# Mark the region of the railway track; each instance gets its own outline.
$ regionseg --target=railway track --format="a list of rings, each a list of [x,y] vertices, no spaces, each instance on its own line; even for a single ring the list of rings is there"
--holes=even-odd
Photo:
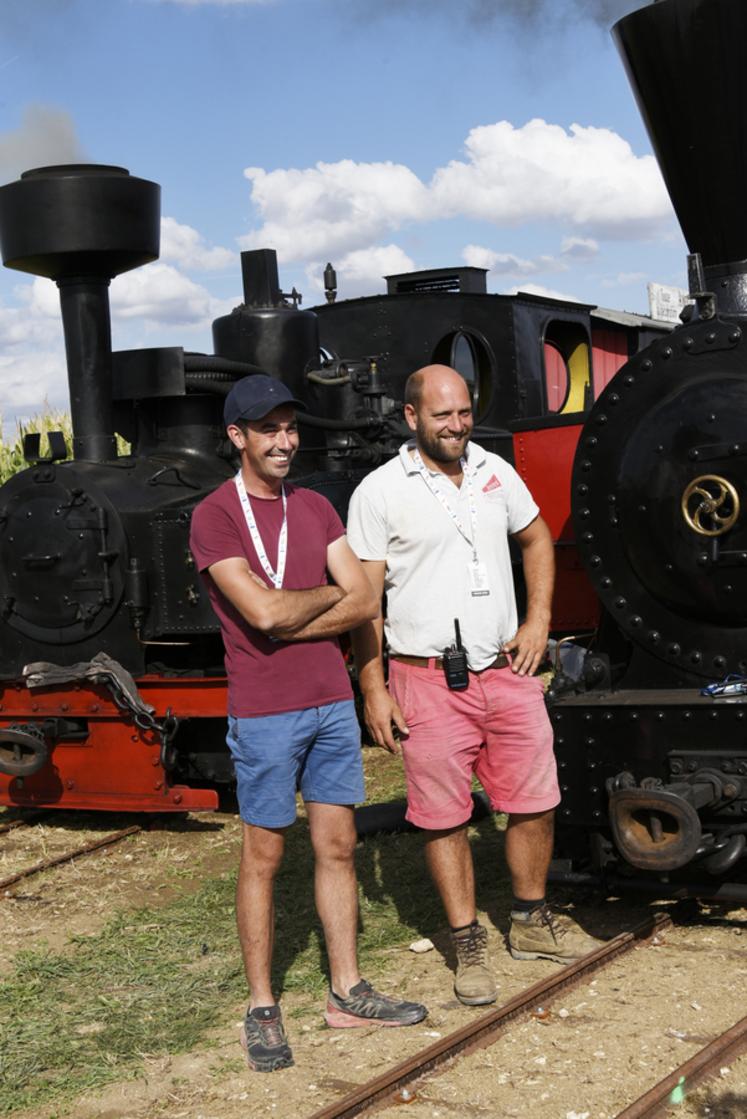
[[[36,862],[0,879],[0,897],[13,897],[9,892],[11,887],[41,872],[76,860],[117,844],[153,825],[152,820],[148,825],[135,824]],[[0,827],[0,834],[14,832],[20,828],[37,826],[46,817],[42,815],[32,819],[26,818],[8,822]]]
[[[559,997],[586,983],[636,947],[662,943],[664,933],[673,927],[669,915],[659,914],[610,941],[592,954],[519,993],[503,1005],[490,1011],[365,1083],[335,1102],[313,1113],[308,1119],[347,1119],[389,1110],[394,1105],[428,1102],[428,1114],[443,1114],[434,1108],[433,1098],[420,1096],[424,1089],[434,1087],[440,1074],[447,1074],[472,1053],[491,1046],[507,1034],[511,1026],[533,1018],[539,1021],[549,1020]],[[604,1113],[617,1119],[647,1119],[666,1114],[671,1106],[682,1102],[695,1086],[730,1063],[747,1049],[747,1017],[728,1028],[621,1111]],[[415,1107],[408,1114],[426,1114]],[[645,963],[640,970],[646,975]]]
[[[31,826],[44,818],[45,814],[39,813],[15,819],[4,823],[0,823],[0,835],[6,834],[12,831]]]
[[[723,1032],[716,1038],[621,1112],[615,1119],[652,1119],[663,1114],[672,1105],[677,1105],[693,1087],[718,1072],[721,1067],[739,1057],[747,1048],[747,1016]]]

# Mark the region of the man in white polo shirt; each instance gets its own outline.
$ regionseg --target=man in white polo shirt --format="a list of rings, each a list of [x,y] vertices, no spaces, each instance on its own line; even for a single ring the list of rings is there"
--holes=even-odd
[[[451,927],[457,959],[455,991],[462,1002],[476,1006],[494,1001],[498,992],[487,960],[487,931],[477,922],[472,858],[467,839],[473,773],[479,778],[495,810],[507,811],[506,854],[514,895],[508,944],[514,958],[549,958],[566,964],[599,945],[566,916],[554,914],[545,902],[546,877],[552,851],[554,809],[560,799],[549,724],[540,680],[533,675],[547,646],[554,568],[552,539],[526,486],[509,463],[469,441],[473,424],[470,393],[459,373],[438,364],[412,374],[405,390],[405,418],[414,435],[395,458],[367,476],[352,496],[347,526],[348,538],[379,596],[387,595],[387,613],[354,632],[353,641],[368,728],[375,742],[396,753],[400,738],[408,789],[407,819],[428,832],[425,855]],[[520,545],[527,591],[527,618],[518,626],[508,536]],[[384,634],[389,655],[388,689],[383,666]]]

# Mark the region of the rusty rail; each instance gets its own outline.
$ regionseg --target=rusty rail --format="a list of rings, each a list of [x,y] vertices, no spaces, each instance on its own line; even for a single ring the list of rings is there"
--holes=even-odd
[[[666,914],[657,914],[627,932],[619,935],[582,959],[565,967],[555,975],[528,988],[500,1007],[485,1014],[478,1019],[443,1038],[356,1089],[340,1100],[314,1113],[309,1119],[350,1119],[370,1111],[382,1104],[393,1102],[393,1097],[456,1056],[461,1056],[490,1044],[505,1025],[512,1020],[549,1004],[559,994],[587,979],[591,975],[631,949],[639,942],[650,938],[671,925],[671,919]]]
[[[30,826],[35,823],[44,818],[45,813],[35,813],[22,819],[18,819],[5,823],[0,823],[0,834],[5,834],[10,832],[19,828]]]
[[[687,1091],[706,1078],[726,1061],[735,1060],[747,1047],[747,1016],[725,1031],[619,1114],[615,1119],[650,1119],[661,1114],[671,1106],[681,1101]]]
[[[0,881],[0,891],[4,891],[9,887],[24,879],[50,868],[95,852],[103,848],[117,843],[132,835],[143,831],[143,825],[133,825],[127,828],[86,844],[60,855],[46,859]]]

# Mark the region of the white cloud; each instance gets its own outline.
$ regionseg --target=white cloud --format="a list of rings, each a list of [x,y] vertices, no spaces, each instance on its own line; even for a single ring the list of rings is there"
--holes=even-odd
[[[147,327],[178,324],[192,326],[203,326],[214,317],[216,303],[207,290],[179,272],[176,268],[166,263],[156,262],[145,267],[133,270],[114,279],[110,289],[111,312],[114,320],[140,320]]]
[[[515,295],[520,292],[545,298],[574,302],[584,302],[575,295],[565,292],[561,292],[532,282],[511,287],[501,294]]]
[[[15,292],[21,307],[0,307],[0,350],[27,345],[43,348],[62,339],[58,290],[53,282],[36,276],[32,282],[17,285]]]
[[[35,167],[48,165],[81,162],[86,160],[77,137],[73,118],[65,111],[49,105],[28,105],[23,113],[22,122],[19,128],[0,133],[0,181],[6,182],[17,178],[21,172]]]
[[[47,399],[56,407],[64,404],[67,394],[67,386],[62,327],[59,315],[59,300],[57,288],[50,280],[36,279],[16,286],[15,295],[19,305],[14,307],[0,306],[0,415],[5,433],[15,438],[15,421],[18,416],[38,413]]]
[[[47,399],[53,407],[67,407],[67,378],[58,288],[53,281],[39,276],[14,288],[18,307],[0,306],[0,417],[7,430],[16,417],[37,414]],[[171,265],[159,262],[124,274],[113,280],[109,288],[114,348],[131,348],[147,344],[143,336],[177,326],[180,333],[206,330],[213,319],[230,311],[237,300],[219,300]]]
[[[171,262],[187,269],[204,270],[218,270],[237,264],[237,254],[223,247],[208,247],[198,231],[187,225],[179,223],[172,217],[162,217],[161,222],[161,244],[160,259],[165,262]]]
[[[498,259],[499,255],[497,252],[487,247],[474,244],[467,244],[462,251],[462,258],[468,266],[472,267],[485,269],[489,271],[492,270]]]
[[[59,290],[55,282],[45,277],[35,276],[31,282],[23,285],[18,285],[15,290],[19,299],[26,304],[31,316],[41,316],[55,320],[58,324],[61,323],[61,315]]]
[[[653,156],[636,156],[625,139],[608,129],[572,125],[568,130],[536,118],[519,129],[506,120],[471,130],[465,144],[467,160],[454,160],[436,170],[429,184],[422,182],[407,166],[392,163],[320,162],[311,168],[266,170],[252,166],[243,172],[252,185],[251,198],[263,224],[242,239],[242,247],[276,246],[281,261],[312,260],[331,253],[352,252],[405,225],[441,219],[464,218],[511,226],[538,221],[560,222],[582,229],[584,235],[566,239],[568,256],[596,251],[595,236],[631,238],[663,233],[671,215],[671,207]]]
[[[20,415],[28,416],[39,413],[47,400],[54,407],[67,406],[67,382],[64,355],[61,349],[37,351],[14,354],[3,353],[0,357],[0,416],[4,421],[14,420]]]
[[[337,279],[339,298],[345,299],[380,293],[386,291],[385,276],[414,270],[416,264],[398,245],[390,244],[383,246],[372,246],[368,248],[353,251],[334,263]],[[318,292],[323,292],[323,273],[326,262],[315,262],[306,267],[306,274],[313,289]]]
[[[469,244],[462,250],[462,257],[469,266],[487,269],[496,274],[510,276],[524,276],[535,275],[539,273],[568,271],[567,263],[550,255],[541,255],[534,259],[525,259],[510,253],[501,253],[482,246]]]
[[[435,173],[431,188],[436,207],[442,216],[463,216],[511,226],[529,221],[561,221],[609,236],[632,232],[651,232],[672,212],[654,156],[636,157],[626,140],[610,130],[572,124],[569,131],[535,118],[519,129],[506,120],[470,130],[465,146],[469,162],[453,161]]]
[[[609,286],[630,285],[643,284],[650,278],[647,272],[636,271],[634,272],[620,272],[613,280],[603,280],[602,282],[605,287]]]
[[[585,260],[590,259],[598,253],[599,249],[598,243],[595,239],[570,236],[562,239],[561,246],[561,253],[565,256],[569,257],[575,260]]]
[[[203,327],[219,314],[227,313],[237,301],[216,300],[208,291],[167,263],[156,262],[115,277],[109,288],[111,317],[114,322],[140,324],[147,330],[162,326]],[[56,284],[48,278],[36,277],[28,284],[17,286],[16,295],[23,308],[0,308],[0,345],[35,345],[55,339],[62,340],[59,294]]]
[[[266,171],[260,168],[248,168],[243,172],[252,184],[252,199],[263,219],[262,227],[240,239],[243,248],[276,247],[280,261],[312,259],[362,248],[408,221],[422,221],[431,217],[427,188],[408,167],[390,162],[365,164],[344,160],[334,164],[319,162],[313,168]]]

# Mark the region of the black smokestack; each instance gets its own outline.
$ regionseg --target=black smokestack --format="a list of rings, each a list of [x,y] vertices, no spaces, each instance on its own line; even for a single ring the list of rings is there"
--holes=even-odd
[[[747,272],[747,84],[744,74],[744,54],[747,43],[747,4],[742,0],[660,0],[621,19],[612,30],[690,251],[701,253],[709,286],[716,288],[715,279],[738,275]],[[729,299],[718,296],[723,310],[729,309]]]
[[[103,462],[116,456],[112,406],[111,369],[112,365],[108,289],[111,277],[158,258],[160,233],[160,189],[157,184],[132,177],[124,168],[90,164],[52,166],[25,172],[19,180],[0,188],[0,245],[5,266],[56,280],[60,291],[70,393],[74,458]]]

